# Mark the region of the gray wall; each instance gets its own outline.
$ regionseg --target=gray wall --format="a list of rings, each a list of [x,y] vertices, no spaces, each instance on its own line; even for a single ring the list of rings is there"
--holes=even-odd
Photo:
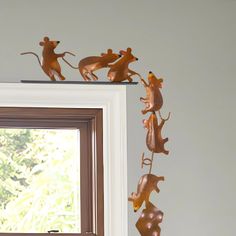
[[[166,181],[160,184],[161,191],[158,197],[153,193],[152,199],[165,214],[162,230],[162,236],[183,236],[187,235],[196,236],[220,235],[235,236],[236,202],[236,181],[235,138],[236,128],[235,124],[236,114],[235,110],[236,36],[236,0],[177,1],[173,0],[139,1],[117,1],[75,0],[65,1],[0,0],[0,17],[1,37],[0,41],[1,63],[0,82],[17,82],[21,79],[46,79],[37,64],[36,59],[31,56],[19,56],[20,52],[30,50],[40,53],[39,41],[45,34],[62,42],[57,51],[70,50],[77,54],[77,58],[67,57],[75,65],[81,57],[100,53],[110,47],[116,50],[132,47],[136,56],[141,59],[131,67],[138,71],[146,78],[147,71],[151,70],[164,78],[163,94],[165,101],[162,113],[172,112],[171,120],[166,124],[163,135],[169,137],[170,141],[166,145],[170,151],[169,157],[155,157],[154,172],[166,177]],[[141,122],[144,117],[140,112],[143,106],[139,101],[139,97],[145,95],[142,85],[128,87],[127,97],[128,121],[128,178],[129,192],[135,191],[139,177],[148,170],[140,170],[140,157],[143,150],[148,155],[145,145],[145,133]],[[129,236],[139,235],[134,225],[140,213],[134,213],[129,205]],[[65,65],[62,71],[69,80],[82,80],[77,71],[73,71]],[[105,77],[105,72],[99,74]]]

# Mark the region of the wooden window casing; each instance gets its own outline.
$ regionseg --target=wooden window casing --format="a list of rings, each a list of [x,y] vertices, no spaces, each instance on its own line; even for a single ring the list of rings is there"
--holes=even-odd
[[[72,235],[85,236],[104,236],[104,208],[103,165],[103,140],[102,113],[102,109],[85,108],[44,108],[22,107],[0,107],[0,128],[34,128],[67,129],[74,128],[80,130],[80,179],[81,207],[81,233],[56,233],[57,235],[64,236]],[[26,233],[9,232],[9,233],[0,232],[0,236],[8,235],[9,236],[27,236],[31,235],[36,236],[48,236],[48,232],[42,233],[34,233],[30,232]]]

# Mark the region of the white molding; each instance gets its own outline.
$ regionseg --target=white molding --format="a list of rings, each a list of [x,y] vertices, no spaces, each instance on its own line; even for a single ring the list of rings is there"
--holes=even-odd
[[[8,83],[4,84],[0,84],[0,107],[52,107],[75,108],[103,108],[103,133],[104,167],[104,204],[105,226],[105,236],[128,236],[127,201],[127,138],[126,105],[126,87],[123,85],[100,85],[56,84],[34,84]]]

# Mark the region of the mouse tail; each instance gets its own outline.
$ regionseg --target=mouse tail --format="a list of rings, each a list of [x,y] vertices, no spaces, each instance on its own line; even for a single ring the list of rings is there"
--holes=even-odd
[[[168,121],[170,117],[170,113],[171,115],[170,111],[167,118],[163,118],[161,114],[160,110],[158,110],[159,115],[162,120],[164,121]]]
[[[40,66],[42,66],[40,60],[39,56],[37,54],[33,52],[26,52],[19,54],[22,55],[31,54],[35,56],[36,56]]]
[[[74,69],[78,69],[78,67],[76,67],[71,64],[63,57],[62,56],[62,60],[68,65],[72,68]]]

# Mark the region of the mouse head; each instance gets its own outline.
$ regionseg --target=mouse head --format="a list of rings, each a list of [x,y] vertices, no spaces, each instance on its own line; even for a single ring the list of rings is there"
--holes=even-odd
[[[138,212],[137,211],[142,205],[144,200],[140,197],[139,196],[138,197],[136,193],[132,192],[130,197],[128,198],[128,202],[129,201],[133,203],[133,206],[134,212]]]
[[[162,78],[158,78],[150,71],[148,75],[148,80],[150,85],[158,88],[162,88],[163,79]]]
[[[126,51],[122,50],[121,49],[120,53],[124,58],[125,60],[129,62],[133,62],[139,59],[137,58],[131,53],[132,51],[132,49],[131,48],[127,48],[127,50]]]
[[[148,119],[145,119],[141,122],[143,122],[144,128],[148,129],[148,130],[152,128],[153,126],[153,124],[158,124],[158,120],[156,115],[154,114],[156,113],[152,113],[149,117]]]
[[[107,52],[108,53],[101,53],[101,55],[104,59],[105,58],[109,59],[109,62],[114,62],[115,61],[120,57],[122,56],[119,54],[113,53],[112,49],[108,49]]]
[[[50,42],[49,37],[44,37],[43,41],[40,42],[39,45],[44,47],[46,49],[55,49],[60,42],[61,41],[51,41]]]

